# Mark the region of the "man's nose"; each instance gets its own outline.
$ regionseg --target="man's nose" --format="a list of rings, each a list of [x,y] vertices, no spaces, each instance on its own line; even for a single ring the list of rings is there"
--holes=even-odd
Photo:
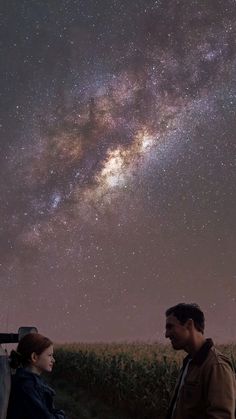
[[[171,338],[173,334],[173,331],[171,329],[167,328],[165,330],[165,337],[167,338]]]

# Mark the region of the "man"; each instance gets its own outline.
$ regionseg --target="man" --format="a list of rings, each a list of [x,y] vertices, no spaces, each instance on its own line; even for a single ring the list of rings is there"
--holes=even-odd
[[[235,419],[235,413],[236,385],[235,378],[235,373],[229,359],[218,351],[215,347],[211,339],[205,339],[204,334],[204,326],[205,322],[204,315],[200,308],[197,304],[189,304],[181,303],[166,310],[166,338],[169,338],[174,349],[179,350],[183,350],[189,354],[184,360],[169,407],[167,415],[167,419]]]

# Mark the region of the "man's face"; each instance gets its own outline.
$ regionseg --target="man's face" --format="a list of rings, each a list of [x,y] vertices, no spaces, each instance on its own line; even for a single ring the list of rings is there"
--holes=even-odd
[[[184,349],[185,349],[188,344],[189,344],[190,336],[189,329],[187,325],[187,321],[186,323],[182,325],[178,319],[173,315],[169,315],[166,319],[166,328],[165,337],[170,339],[173,348],[177,350]]]

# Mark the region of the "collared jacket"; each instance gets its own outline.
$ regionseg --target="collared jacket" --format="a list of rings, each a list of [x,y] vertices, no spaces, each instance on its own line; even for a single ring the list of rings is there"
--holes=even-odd
[[[7,419],[65,419],[64,412],[60,410],[55,409],[53,403],[53,398],[55,394],[54,390],[46,384],[40,376],[23,368],[18,368],[15,375],[13,376],[12,381],[10,397],[8,407]]]
[[[215,348],[211,339],[206,339],[205,343],[191,361],[189,355],[184,359],[182,368],[180,372],[167,415],[166,419],[235,419],[235,413],[236,387],[235,372],[229,359],[221,353]],[[188,369],[183,384],[178,392],[179,387],[184,369],[189,361]]]

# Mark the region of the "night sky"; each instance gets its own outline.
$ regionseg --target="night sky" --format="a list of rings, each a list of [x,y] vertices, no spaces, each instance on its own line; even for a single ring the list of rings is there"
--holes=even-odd
[[[57,341],[159,340],[163,338],[166,308],[178,302],[198,302],[205,312],[207,321],[207,334],[219,341],[236,340],[236,194],[236,0],[8,0],[0,4],[0,90],[1,94],[0,135],[1,141],[0,176],[0,278],[1,282],[0,305],[1,331],[15,332],[21,325],[35,325],[43,333]]]

